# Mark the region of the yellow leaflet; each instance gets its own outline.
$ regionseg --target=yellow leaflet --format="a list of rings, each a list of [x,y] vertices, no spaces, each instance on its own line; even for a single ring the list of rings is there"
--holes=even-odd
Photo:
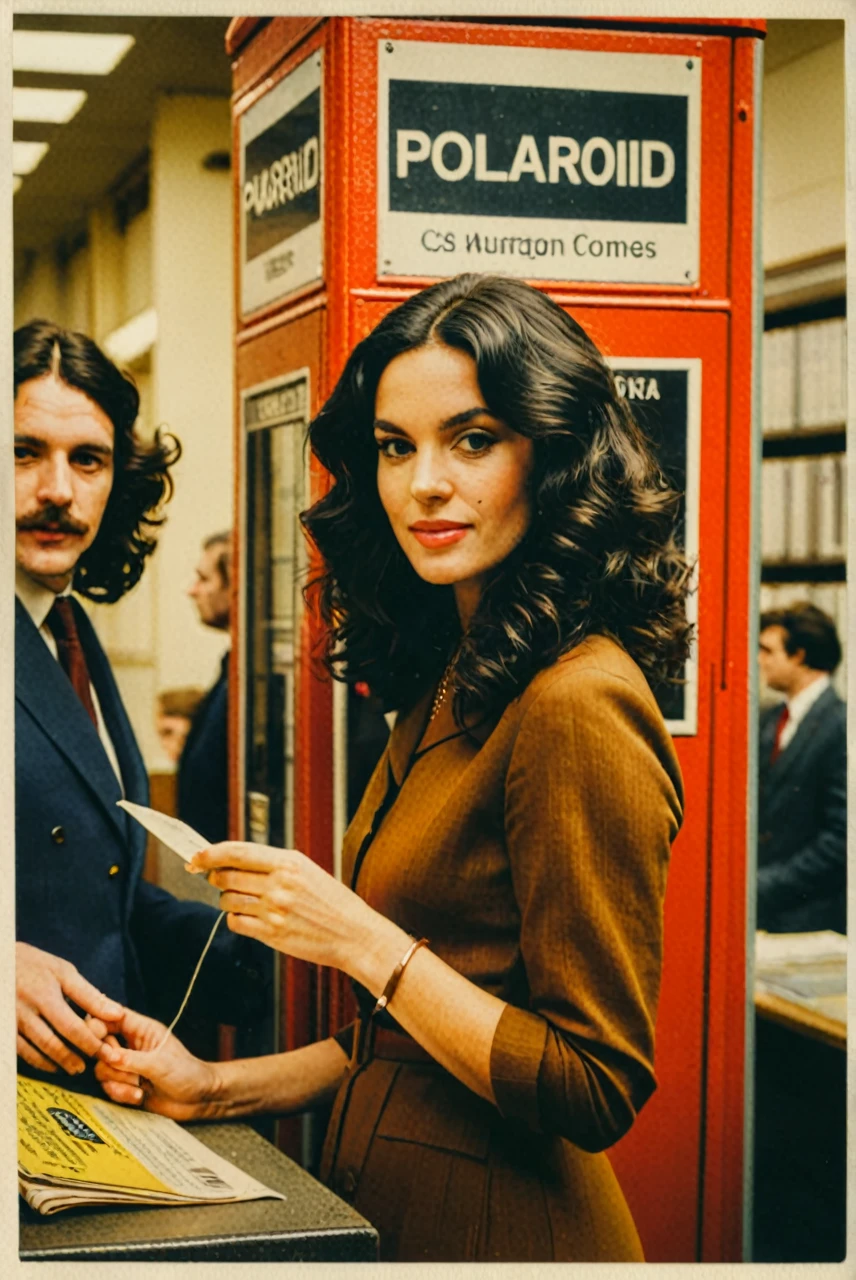
[[[18,1158],[20,1166],[31,1176],[50,1176],[84,1182],[97,1182],[103,1186],[167,1192],[175,1190],[158,1179],[114,1137],[93,1112],[88,1098],[57,1085],[35,1081],[19,1075],[17,1082]],[[117,1105],[99,1101],[99,1109],[122,1111]]]

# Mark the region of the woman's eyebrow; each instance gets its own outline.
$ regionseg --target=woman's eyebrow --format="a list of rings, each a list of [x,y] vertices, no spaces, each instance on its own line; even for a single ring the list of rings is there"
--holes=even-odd
[[[392,423],[383,419],[375,419],[373,426],[374,431],[383,431],[388,433],[406,436],[407,432],[403,429]]]
[[[494,416],[488,408],[482,405],[474,407],[451,417],[441,424],[440,430],[444,430],[463,425],[477,417],[484,416],[493,418]]]
[[[485,406],[476,406],[472,408],[452,416],[439,425],[439,431],[448,430],[467,423],[475,418],[482,416],[493,418],[496,416]],[[405,436],[409,434],[402,428],[384,419],[376,419],[373,424],[374,430],[380,430],[392,434]]]

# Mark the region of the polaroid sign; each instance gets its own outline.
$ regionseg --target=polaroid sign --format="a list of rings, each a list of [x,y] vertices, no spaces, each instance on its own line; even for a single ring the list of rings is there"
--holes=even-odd
[[[242,314],[248,313],[322,276],[321,197],[322,156],[321,118],[320,54],[315,54],[279,83],[241,117],[241,292]]]
[[[384,41],[379,44],[379,274],[446,276],[461,270],[498,270],[523,277],[690,284],[698,275],[698,155],[700,62],[678,56],[486,47],[463,46]]]

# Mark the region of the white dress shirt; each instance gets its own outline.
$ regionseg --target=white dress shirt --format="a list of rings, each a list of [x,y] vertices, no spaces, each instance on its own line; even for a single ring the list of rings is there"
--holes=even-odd
[[[16,566],[16,594],[37,628],[54,659],[58,661],[58,652],[55,638],[46,623],[46,619],[55,600],[57,594],[33,580],[20,567]],[[99,737],[124,793],[121,771],[115,749],[107,729],[96,690],[90,680],[90,690],[93,704],[96,714]],[[68,597],[71,593],[70,584],[60,595]]]
[[[787,701],[789,715],[779,740],[779,749],[780,753],[790,743],[803,719],[814,704],[830,685],[830,676],[824,673],[820,675],[793,697]]]

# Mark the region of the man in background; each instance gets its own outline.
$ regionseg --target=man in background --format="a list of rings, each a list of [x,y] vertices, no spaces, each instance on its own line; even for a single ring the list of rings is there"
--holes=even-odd
[[[171,468],[181,452],[176,441],[158,434],[146,442],[134,431],[140,402],[136,387],[88,337],[40,320],[16,330],[14,337],[14,389],[16,557],[15,689],[17,1051],[29,1071],[81,1073],[100,1044],[82,1014],[110,1021],[125,1004],[171,1020],[218,914],[210,905],[181,901],[142,878],[147,832],[116,805],[121,798],[147,804],[147,772],[105,653],[85,612],[71,592],[109,605],[136,584],[155,545],[161,505],[172,493]],[[262,1015],[270,996],[258,966],[259,950],[221,928],[204,963],[189,1009],[237,1023]]]
[[[228,675],[229,651],[223,656],[219,676],[196,710],[179,762],[177,789],[178,816],[213,843],[228,840]],[[194,580],[187,593],[195,603],[201,623],[216,630],[228,633],[231,619],[231,570],[232,534],[227,531],[212,535],[204,541]]]
[[[759,667],[768,687],[785,695],[785,701],[762,711],[759,744],[759,812],[757,906],[757,927],[773,932],[797,932],[830,929],[846,933],[846,708],[829,681],[841,659],[841,649],[833,621],[823,612],[807,602],[761,614]]]

